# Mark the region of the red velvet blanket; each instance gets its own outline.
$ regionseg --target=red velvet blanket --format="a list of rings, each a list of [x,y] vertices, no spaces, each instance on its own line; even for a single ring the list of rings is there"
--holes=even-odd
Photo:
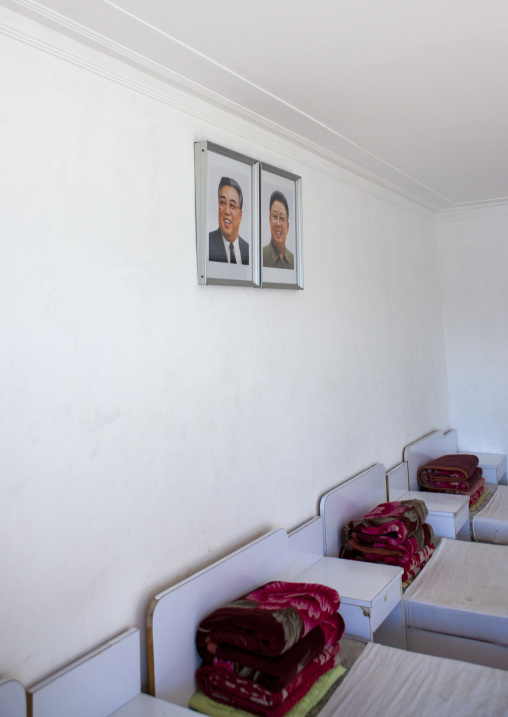
[[[481,468],[475,468],[470,475],[467,480],[465,479],[455,471],[440,472],[435,468],[427,469],[425,466],[420,469],[418,476],[418,481],[425,491],[458,494],[469,496],[469,505],[472,506],[483,494],[485,483]],[[477,456],[466,456],[466,458],[473,458],[478,462]],[[451,458],[455,456],[445,456],[442,458]],[[437,458],[436,462],[442,460]],[[463,458],[461,454],[458,458]]]
[[[276,581],[269,583],[218,609],[203,619],[197,628],[196,643],[199,652],[208,651],[214,656],[218,651],[223,644],[260,655],[275,657],[283,654],[325,619],[337,611],[341,599],[336,591],[326,586],[316,584],[292,583]]]
[[[469,489],[470,483],[474,477],[481,476],[482,472],[478,466],[479,460],[477,456],[466,454],[450,454],[439,457],[434,460],[420,467],[418,474],[418,480],[425,488],[429,484],[438,483],[445,486],[448,484],[453,487],[463,490]]]
[[[198,685],[205,695],[218,702],[268,717],[281,717],[306,695],[314,683],[320,676],[340,663],[339,652],[339,642],[326,649],[302,670],[295,677],[284,689],[276,692],[269,690],[255,682],[214,667],[204,666],[198,669],[196,676]]]
[[[373,543],[384,542],[390,545],[396,545],[402,543],[424,524],[428,511],[423,500],[413,499],[415,500],[397,501],[379,504],[364,517],[360,519],[350,521],[341,528],[341,541],[344,546],[352,538],[358,540],[359,534],[362,534],[362,542],[367,543],[370,535]]]
[[[204,664],[218,668],[258,683],[273,691],[279,691],[286,687],[306,665],[315,659],[325,650],[335,645],[342,636],[344,629],[344,622],[342,617],[339,613],[335,613],[323,621],[283,654],[277,657],[268,657],[259,655],[224,644],[218,646],[215,655],[201,647],[199,652]]]
[[[483,494],[486,489],[485,488],[485,480],[482,476],[482,481],[480,485],[477,489],[477,490],[470,494],[469,501],[469,509],[470,507],[470,510]]]
[[[402,582],[405,582],[415,577],[421,570],[433,554],[435,547],[433,543],[430,543],[414,554],[407,560],[403,560],[400,556],[394,555],[386,555],[382,556],[372,553],[373,554],[358,552],[350,546],[346,545],[341,548],[340,557],[350,559],[368,562],[373,562],[392,565],[403,568]]]
[[[339,556],[342,558],[393,565],[403,568],[403,582],[415,577],[433,553],[434,549],[434,534],[431,526],[424,522],[428,512],[424,501],[417,499],[379,504],[363,518],[349,522],[341,529],[341,539],[342,545]]]
[[[433,530],[430,524],[424,523],[422,527],[417,529],[414,533],[401,543],[391,545],[381,541],[377,542],[368,541],[367,544],[363,542],[361,534],[357,534],[357,539],[351,537],[346,545],[358,554],[381,557],[386,556],[393,557],[397,556],[400,560],[396,564],[403,566],[409,563],[413,555],[417,553],[427,546],[434,543],[434,537]]]

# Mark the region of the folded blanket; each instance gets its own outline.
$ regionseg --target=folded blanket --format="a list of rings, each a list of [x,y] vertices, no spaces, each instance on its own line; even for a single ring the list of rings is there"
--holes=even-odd
[[[425,523],[405,540],[400,543],[393,545],[382,541],[365,543],[361,540],[363,536],[359,533],[357,541],[352,536],[348,541],[347,545],[358,553],[381,556],[398,556],[402,565],[408,564],[412,556],[420,551],[426,546],[434,542],[434,535],[433,530],[430,524]]]
[[[303,669],[326,649],[335,645],[344,633],[344,621],[340,613],[335,613],[323,621],[283,654],[277,657],[270,657],[259,655],[228,645],[219,645],[214,655],[201,645],[199,652],[204,664],[222,669],[258,683],[273,691],[282,690]]]
[[[469,479],[459,479],[459,477],[453,477],[439,473],[424,472],[419,475],[419,483],[425,488],[432,487],[441,489],[444,491],[455,490],[464,492],[470,489],[472,485],[478,482],[478,480],[482,478],[482,468],[477,468],[473,473]]]
[[[402,580],[403,584],[413,580],[421,571],[432,556],[436,545],[432,544],[425,547],[418,555],[417,559],[415,559],[411,565],[404,569]]]
[[[281,717],[306,695],[317,680],[324,674],[340,664],[339,652],[339,643],[332,648],[329,648],[304,669],[297,676],[285,689],[278,692],[273,692],[253,682],[219,669],[207,666],[198,669],[196,676],[199,689],[207,696],[218,702],[269,717]]]
[[[479,501],[485,492],[485,480],[482,476],[482,482],[478,489],[470,495],[469,500],[469,509],[473,508]]]
[[[330,695],[326,693],[332,693],[336,683],[342,678],[346,670],[342,665],[338,665],[325,673],[315,682],[306,695],[302,698],[286,713],[286,717],[304,717],[323,700]],[[217,702],[198,691],[191,698],[189,702],[189,707],[195,711],[209,715],[212,717],[251,717],[252,712],[250,712]]]
[[[327,617],[336,612],[340,604],[338,592],[327,586],[312,584],[275,581],[267,584],[218,609],[203,619],[197,628],[196,643],[199,652],[208,651],[214,656],[222,645],[233,646],[260,655],[276,657],[287,651]]]
[[[420,467],[418,474],[418,481],[423,485],[437,481],[444,483],[460,484],[460,487],[469,488],[469,483],[476,472],[482,470],[478,468],[479,460],[477,456],[466,454],[448,454],[440,457]]]
[[[358,552],[353,548],[347,544],[341,547],[340,557],[343,558],[367,562],[373,562],[397,566],[403,568],[402,582],[405,582],[415,577],[421,570],[433,554],[435,546],[432,542],[411,556],[409,560],[404,562],[399,556],[395,555],[380,556],[375,554],[363,553]]]
[[[429,480],[428,476],[424,475],[419,481],[425,491],[433,492],[459,494],[469,496],[469,503],[470,507],[480,498],[484,490],[485,484],[485,479],[482,474],[481,469],[477,469],[473,473],[471,477],[468,481],[458,482],[459,485],[468,487],[457,487],[457,481],[453,482],[446,482],[439,480]]]
[[[383,503],[377,506],[361,519],[351,521],[343,526],[341,532],[341,541],[343,545],[347,544],[353,533],[358,541],[358,533],[362,534],[362,542],[368,542],[368,536],[373,536],[373,542],[377,541],[380,536],[384,536],[385,541],[395,545],[403,542],[424,524],[428,513],[425,503],[421,500],[415,499]]]

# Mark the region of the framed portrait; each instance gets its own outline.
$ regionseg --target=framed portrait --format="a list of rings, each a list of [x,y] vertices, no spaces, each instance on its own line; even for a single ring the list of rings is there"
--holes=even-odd
[[[259,161],[206,141],[195,143],[196,227],[198,283],[249,286],[260,286],[259,190]]]
[[[303,289],[302,221],[301,178],[262,162],[260,166],[260,222],[261,244],[261,287],[295,289]]]

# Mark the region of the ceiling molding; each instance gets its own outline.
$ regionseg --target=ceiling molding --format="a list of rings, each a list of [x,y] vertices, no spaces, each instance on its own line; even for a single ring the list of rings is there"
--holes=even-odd
[[[459,221],[467,221],[477,217],[484,219],[487,212],[490,216],[508,216],[508,198],[504,200],[495,200],[484,202],[471,203],[470,205],[465,205],[452,209],[442,210],[436,213],[435,218],[436,223],[447,223]]]
[[[421,207],[425,214],[436,211],[445,204],[452,204],[446,199],[372,155],[365,156],[366,164],[359,164],[343,156],[339,150],[348,142],[357,154],[369,155],[361,148],[356,148],[348,140],[283,102],[285,123],[281,124],[192,80],[148,58],[41,5],[33,0],[0,0],[1,4],[78,42],[101,52],[165,84],[180,90],[261,128],[277,135],[343,170],[378,186],[382,191],[378,196],[383,198],[392,193],[400,197],[404,208],[413,203]],[[85,63],[53,47],[45,50],[84,67]],[[131,85],[103,70],[98,66],[87,68],[122,83]],[[347,183],[360,186],[357,181],[352,180]],[[274,103],[282,103],[278,98],[272,97]],[[301,128],[303,132],[294,130],[291,126]],[[319,141],[313,140],[313,135],[319,136]],[[341,181],[348,181],[341,175]]]
[[[46,31],[43,38],[38,30],[40,23],[14,14],[15,24],[0,23],[0,33],[151,98],[204,120],[209,123],[246,139],[297,162],[324,173],[342,183],[353,187],[433,222],[436,206],[422,201],[413,195],[334,154],[329,150],[305,138],[202,87],[198,87],[177,75],[128,51],[114,54],[128,56],[130,61],[126,62],[118,56],[113,57],[115,69],[101,59],[105,51],[99,50],[99,55],[95,54],[89,43],[78,41],[77,45],[57,30],[49,36]],[[239,129],[238,125],[228,121],[231,115],[247,121],[245,128]],[[219,118],[216,113],[205,111],[208,104],[223,111],[228,116]],[[259,132],[249,131],[249,125],[253,125],[265,131],[261,137]],[[143,80],[147,74],[157,82],[150,83]],[[169,73],[174,83],[166,81]],[[24,0],[20,0],[26,4],[35,4]],[[283,145],[277,137],[284,140]],[[91,61],[92,55],[97,61]]]
[[[508,179],[502,160],[506,138],[503,122],[508,102],[499,90],[508,76],[502,18],[508,15],[502,0],[490,0],[481,12],[473,0],[466,0],[458,22],[452,1],[431,0],[425,18],[403,0],[388,0],[385,7],[366,15],[353,4],[329,8],[329,25],[323,28],[309,7],[287,18],[287,32],[277,39],[277,28],[262,22],[262,17],[250,17],[248,8],[238,8],[238,17],[221,17],[212,6],[192,0],[176,14],[170,1],[144,0],[0,0],[0,7],[25,21],[33,21],[43,30],[32,33],[75,54],[71,41],[119,62],[164,85],[269,132],[331,164],[431,212],[461,211],[474,206],[490,206],[506,202]],[[390,45],[383,44],[377,26],[382,19],[389,24]],[[272,43],[260,57],[257,39],[263,31]],[[300,43],[300,52],[292,56],[292,39],[308,37],[310,42]],[[213,42],[217,33],[230,38],[226,44]],[[260,0],[265,10],[271,13],[270,0]],[[57,44],[50,31],[66,39]],[[461,80],[466,72],[469,79],[467,88]],[[472,107],[471,96],[478,98]]]

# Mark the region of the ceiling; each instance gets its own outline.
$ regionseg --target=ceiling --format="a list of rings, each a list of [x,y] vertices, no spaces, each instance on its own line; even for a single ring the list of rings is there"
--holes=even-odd
[[[267,126],[336,163],[437,211],[508,203],[508,3],[504,0],[314,0],[239,0],[228,4],[197,0],[0,0],[1,4],[127,62],[171,84]]]

